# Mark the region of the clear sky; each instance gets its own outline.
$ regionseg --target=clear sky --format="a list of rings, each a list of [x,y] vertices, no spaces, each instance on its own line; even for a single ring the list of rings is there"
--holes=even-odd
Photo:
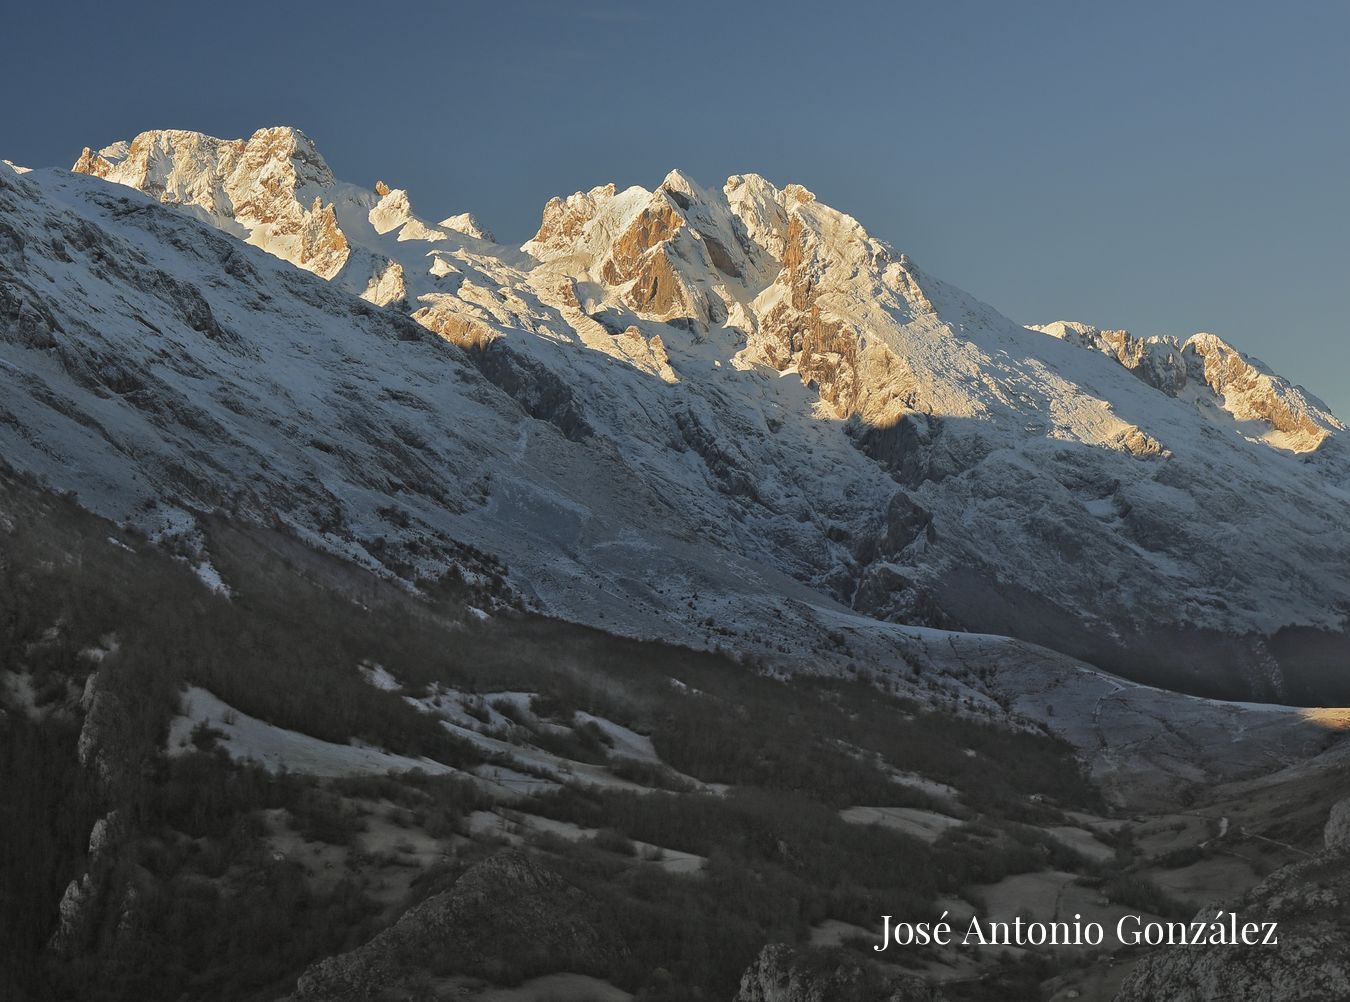
[[[1149,2],[665,2],[477,0],[166,3],[9,3],[0,35],[0,156],[28,165],[70,165],[83,145],[99,146],[149,128],[185,128],[236,138],[264,125],[293,124],[310,134],[341,178],[407,187],[419,215],[472,211],[504,241],[531,236],[546,198],[606,182],[653,186],[675,165],[707,184],[747,170],[805,185],[923,266],[1024,322],[1076,319],[1144,334],[1214,331],[1315,392],[1350,420],[1350,327],[1344,302],[1350,254],[1350,2]]]

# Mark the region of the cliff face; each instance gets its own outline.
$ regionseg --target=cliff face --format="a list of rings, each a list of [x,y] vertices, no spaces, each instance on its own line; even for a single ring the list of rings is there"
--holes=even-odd
[[[1221,907],[1239,916],[1240,922],[1278,922],[1278,946],[1200,946],[1165,949],[1149,956],[1133,971],[1116,996],[1116,1002],[1148,1002],[1163,998],[1183,1002],[1208,1002],[1215,999],[1240,999],[1246,1002],[1314,1002],[1350,998],[1350,940],[1345,933],[1350,924],[1350,801],[1343,801],[1334,808],[1327,826],[1323,851],[1305,861],[1278,870],[1242,898]],[[1195,918],[1212,919],[1217,906],[1204,908]]]

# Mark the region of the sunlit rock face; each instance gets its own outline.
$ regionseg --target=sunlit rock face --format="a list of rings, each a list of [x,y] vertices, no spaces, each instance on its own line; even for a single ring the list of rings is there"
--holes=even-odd
[[[71,169],[134,187],[165,203],[196,207],[218,225],[234,223],[252,242],[324,278],[333,278],[347,260],[349,245],[339,228],[332,205],[324,203],[320,193],[335,182],[333,174],[308,137],[293,128],[270,128],[259,130],[247,140],[224,141],[192,132],[169,130],[142,133],[129,143],[116,143],[96,153],[86,148]]]
[[[1314,397],[1270,371],[1263,363],[1242,353],[1213,334],[1199,333],[1183,341],[1173,337],[1138,338],[1122,330],[1106,331],[1080,323],[1061,321],[1029,328],[1097,350],[1113,358],[1144,381],[1172,397],[1186,397],[1206,407],[1220,409],[1267,444],[1296,453],[1314,452],[1331,434],[1345,430],[1344,424]]]

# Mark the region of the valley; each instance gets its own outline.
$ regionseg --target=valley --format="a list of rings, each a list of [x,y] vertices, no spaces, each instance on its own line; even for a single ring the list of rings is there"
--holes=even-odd
[[[402,189],[340,182],[303,132],[274,127],[237,141],[163,130],[82,154],[72,171],[0,168],[0,932],[2,993],[18,999],[618,999],[758,1002],[1141,998],[1176,958],[1139,949],[873,949],[883,916],[1115,921],[1124,914],[1184,919],[1217,901],[1339,886],[1343,847],[1326,824],[1344,798],[1349,465],[1341,422],[1314,397],[1213,336],[1142,339],[1077,323],[1025,328],[920,268],[804,189],[745,173],[711,189],[674,170],[653,190],[604,185],[547,203],[534,239],[509,248],[469,214],[421,220]],[[1204,980],[1242,974],[1202,958]]]

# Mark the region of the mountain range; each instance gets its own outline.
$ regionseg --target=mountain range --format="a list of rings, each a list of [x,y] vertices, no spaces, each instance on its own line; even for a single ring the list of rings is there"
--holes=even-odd
[[[740,174],[711,189],[674,170],[653,190],[606,185],[548,202],[537,234],[521,247],[500,246],[470,213],[432,222],[419,218],[402,189],[340,182],[304,133],[276,127],[233,142],[180,131],[151,132],[79,156],[73,171],[120,184],[328,281],[331,294],[144,208],[146,200],[57,171],[9,179],[11,214],[57,212],[78,229],[48,254],[29,246],[29,274],[5,275],[8,314],[38,317],[14,376],[36,392],[11,399],[6,455],[103,501],[108,514],[181,519],[217,503],[277,512],[330,547],[387,570],[431,566],[464,542],[502,559],[517,590],[542,610],[638,635],[706,638],[708,621],[736,636],[727,646],[760,651],[784,640],[764,633],[786,598],[871,620],[1011,636],[1051,647],[1138,681],[1205,695],[1313,704],[1345,701],[1350,542],[1345,515],[1350,478],[1343,423],[1314,397],[1213,335],[1144,338],[1065,321],[1027,329],[924,270],[800,187]],[[105,281],[203,265],[213,282],[165,285],[190,342],[139,307],[128,330],[106,319],[128,294],[77,280],[74,302],[50,287],[84,265]],[[390,329],[396,349],[366,335],[349,345],[327,329],[336,313],[345,327]],[[305,300],[304,322],[278,320],[276,284]],[[62,261],[63,247],[93,241],[100,256]],[[144,228],[169,246],[146,261]],[[52,385],[59,368],[83,395]]]

